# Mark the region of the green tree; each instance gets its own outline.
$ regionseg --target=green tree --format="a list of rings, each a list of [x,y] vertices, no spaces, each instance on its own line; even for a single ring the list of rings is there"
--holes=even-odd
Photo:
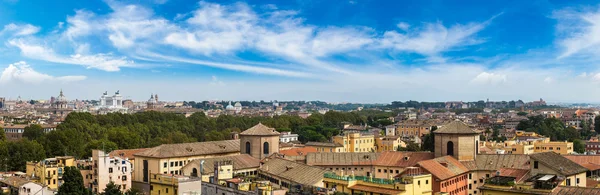
[[[584,153],[585,151],[585,144],[582,140],[576,139],[572,141],[574,142],[573,143],[574,151],[578,153]]]
[[[29,139],[30,140],[36,140],[44,135],[43,127],[37,124],[33,124],[24,128],[23,137],[25,137]]]
[[[4,132],[4,130],[1,126],[0,128],[0,141],[6,141],[7,140],[6,135]]]
[[[128,195],[143,195],[144,193],[140,190],[137,188],[132,187],[123,194]]]
[[[16,142],[8,142],[8,152],[9,156],[8,167],[12,170],[25,171],[26,166],[26,162],[31,161],[37,161],[45,159],[45,151],[42,145],[35,141],[31,141],[26,139],[22,139]]]
[[[527,116],[528,113],[526,112],[518,112],[517,115],[520,116]]]
[[[91,193],[90,191],[86,189],[83,182],[83,178],[79,170],[75,167],[66,167],[64,168],[63,179],[63,183],[58,189],[58,195],[90,195]]]
[[[104,190],[104,192],[100,194],[103,195],[123,195],[123,194],[120,189],[120,187],[114,184],[114,182],[110,181],[112,182],[109,182]]]

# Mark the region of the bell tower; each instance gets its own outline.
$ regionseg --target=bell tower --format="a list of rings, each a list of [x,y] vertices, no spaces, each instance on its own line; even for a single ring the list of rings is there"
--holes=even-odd
[[[434,153],[436,158],[439,157],[448,155],[453,157],[460,161],[474,160],[479,150],[479,133],[476,132],[466,124],[460,121],[454,121],[450,123],[445,125],[439,129],[433,132],[435,137],[435,144]]]
[[[268,127],[260,123],[244,131],[239,134],[240,142],[240,153],[244,154],[248,154],[252,156],[261,160],[269,156],[274,153],[279,153],[279,133],[273,128]]]

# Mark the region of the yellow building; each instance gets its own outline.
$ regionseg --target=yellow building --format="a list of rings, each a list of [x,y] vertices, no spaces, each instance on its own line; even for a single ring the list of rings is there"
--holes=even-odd
[[[505,147],[507,154],[532,154],[535,152],[534,147],[534,145],[520,144],[515,144],[513,145],[509,145]]]
[[[133,185],[140,189],[149,190],[147,185],[145,186],[135,186],[139,184],[147,184],[150,180],[151,175],[156,174],[169,174],[180,175],[181,173],[180,169],[193,160],[198,159],[238,155],[240,152],[240,144],[239,140],[228,140],[224,141],[202,142],[177,144],[165,144],[152,148],[150,148],[142,152],[134,154],[135,158],[134,167],[135,168]]]
[[[150,195],[180,195],[187,194],[185,195],[196,194],[201,194],[201,179],[197,177],[191,177],[178,175],[162,174],[152,174],[150,181]]]
[[[65,167],[70,166],[76,166],[74,157],[70,156],[60,156],[53,158],[48,158],[44,160],[37,162],[27,162],[26,167],[26,172],[27,176],[31,178],[32,181],[42,184],[47,185],[51,189],[57,189],[62,183],[62,175]]]
[[[556,153],[564,155],[573,153],[573,144],[572,142],[568,142],[564,141],[566,142],[538,142],[534,143],[534,151],[535,153],[548,152],[556,152]]]
[[[586,187],[586,173],[588,169],[558,154],[554,152],[545,152],[543,153],[538,153],[530,155],[530,163],[531,167],[530,171],[531,175],[555,175],[559,176],[564,179],[559,185],[566,186]]]
[[[333,173],[325,173],[323,181],[327,189],[331,189],[338,192],[342,192],[352,194],[358,194],[360,193],[378,195],[432,195],[432,179],[431,174],[421,174],[423,173],[403,175],[403,177],[394,179],[384,179],[372,178],[364,176],[342,175],[337,175]]]
[[[344,147],[344,145],[336,143],[326,142],[308,142],[304,145],[307,146],[308,146],[316,148],[317,152],[323,152],[327,153],[334,152],[345,152]]]
[[[400,137],[395,136],[393,137],[379,137],[375,139],[376,143],[377,152],[392,151],[398,151],[398,148],[402,147],[406,147],[406,144],[402,141]]]
[[[396,124],[396,135],[399,136],[418,136],[420,137],[430,133],[431,127],[435,125],[431,124],[426,121],[407,121],[400,123]]]
[[[376,151],[375,144],[375,140],[374,135],[362,135],[359,133],[348,133],[344,135],[333,136],[333,142],[338,144],[343,145],[344,151],[342,152],[372,152]]]

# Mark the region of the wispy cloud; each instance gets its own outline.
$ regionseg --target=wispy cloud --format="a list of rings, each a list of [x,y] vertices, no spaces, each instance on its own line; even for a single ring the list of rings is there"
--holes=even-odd
[[[25,62],[21,61],[16,63],[10,64],[3,70],[0,76],[0,84],[6,84],[16,82],[20,83],[33,84],[38,84],[46,82],[51,82],[55,81],[62,82],[72,82],[85,80],[87,76],[61,76],[57,77],[42,73],[36,71]]]
[[[34,26],[30,24],[18,25],[14,23],[10,23],[10,24],[5,25],[0,34],[1,35],[18,36],[25,36],[35,34],[39,32],[40,31],[40,27]]]
[[[580,10],[573,8],[567,8],[553,12],[552,17],[558,21],[556,26],[558,37],[557,43],[564,49],[558,58],[565,58],[579,53],[595,55],[600,54],[600,9],[596,9],[592,11],[586,10]]]

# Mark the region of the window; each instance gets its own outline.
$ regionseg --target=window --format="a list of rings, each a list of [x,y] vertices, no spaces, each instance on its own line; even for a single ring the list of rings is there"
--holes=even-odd
[[[169,189],[170,188],[166,188],[166,193],[168,193]]]
[[[471,173],[468,175],[469,179],[472,179],[472,174]]]
[[[122,176],[122,181],[127,181],[127,176]]]
[[[113,172],[113,168],[109,168],[109,173],[112,173]]]
[[[425,184],[428,184],[428,180],[425,180]]]
[[[164,163],[163,167],[166,168],[167,168],[167,162],[164,162]]]
[[[378,169],[378,172],[381,173],[381,169]]]
[[[560,150],[560,147],[557,147],[557,150]]]
[[[418,184],[419,186],[421,182],[421,181],[419,179]]]
[[[470,189],[472,189],[472,184],[469,184],[468,187]]]
[[[539,162],[538,161],[534,161],[534,169],[538,169],[538,164]]]
[[[549,147],[549,150],[553,150],[553,147]]]
[[[488,174],[486,174],[486,178],[489,178],[491,176]]]
[[[173,167],[174,166],[174,162],[170,162],[170,167]]]
[[[580,178],[576,178],[576,184],[579,184],[580,182]]]
[[[454,145],[452,141],[448,141],[447,144],[447,155],[453,156],[454,154]]]
[[[268,155],[269,153],[269,144],[268,142],[264,142],[263,145],[263,154]]]
[[[122,171],[125,172],[127,172],[127,167],[122,167]]]
[[[183,166],[183,161],[179,161],[180,166]]]
[[[566,181],[566,186],[571,186],[571,180],[569,177]]]
[[[175,164],[175,166],[179,166],[179,162],[176,161]]]
[[[251,146],[250,142],[246,142],[245,145],[245,150],[246,154],[250,154],[251,152]]]

